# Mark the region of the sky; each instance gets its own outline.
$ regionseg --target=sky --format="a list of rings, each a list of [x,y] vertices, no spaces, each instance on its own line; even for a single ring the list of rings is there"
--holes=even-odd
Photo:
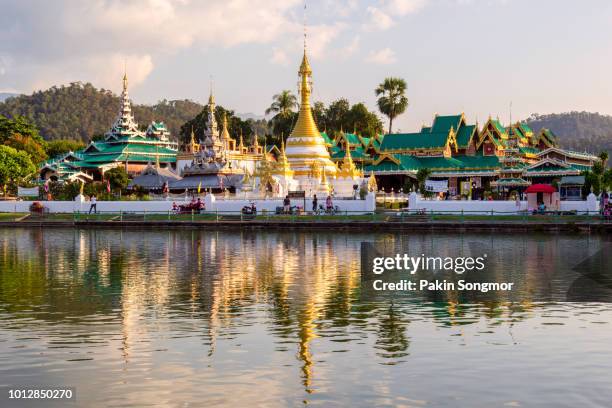
[[[297,90],[297,72],[302,54],[304,15],[307,28],[307,45],[313,71],[314,99],[328,103],[343,96],[353,103],[362,102],[376,110],[375,87],[388,75],[406,79],[409,109],[394,122],[395,130],[412,131],[431,121],[435,114],[465,113],[469,122],[483,122],[491,115],[505,121],[527,118],[532,112],[541,114],[579,110],[612,114],[612,1],[603,0],[308,0],[305,14],[303,0],[85,0],[2,0],[0,19],[0,92],[29,92],[81,80],[120,93],[122,73],[127,66],[131,97],[135,103],[153,103],[163,99],[189,99],[206,102],[212,82],[217,103],[241,113],[262,114],[272,101],[272,96],[284,89]]]

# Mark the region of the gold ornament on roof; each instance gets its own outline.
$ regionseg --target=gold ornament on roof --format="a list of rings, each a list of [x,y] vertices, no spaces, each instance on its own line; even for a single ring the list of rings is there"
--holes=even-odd
[[[373,171],[371,171],[370,176],[368,179],[368,184],[367,182],[368,188],[368,190],[371,192],[376,192],[378,189],[377,183]]]
[[[342,165],[337,175],[339,177],[349,178],[353,178],[362,177],[363,175],[362,171],[357,168],[354,163],[352,159],[350,146],[345,135],[346,145],[346,150]]]

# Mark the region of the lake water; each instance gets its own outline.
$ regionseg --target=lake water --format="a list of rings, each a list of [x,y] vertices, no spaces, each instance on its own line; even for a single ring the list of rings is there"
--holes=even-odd
[[[574,271],[575,263],[606,248],[602,237],[582,235],[500,235],[312,233],[87,230],[57,229],[0,229],[0,387],[74,386],[78,400],[60,406],[100,407],[292,406],[515,407],[582,407],[609,406],[612,396],[612,308],[609,281]],[[476,244],[503,260],[487,271],[493,280],[515,281],[513,293],[461,294],[453,291],[396,295],[365,295],[360,288],[360,248],[363,241],[406,243],[417,249],[447,252]],[[1,395],[0,406],[11,406],[11,402]]]

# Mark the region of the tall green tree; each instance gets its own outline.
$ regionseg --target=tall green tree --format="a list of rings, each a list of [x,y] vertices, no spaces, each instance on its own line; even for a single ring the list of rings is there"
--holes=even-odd
[[[36,169],[29,155],[24,151],[20,151],[8,146],[0,145],[0,183],[1,185],[22,181],[21,180],[32,175],[36,170]]]
[[[383,132],[383,126],[381,120],[375,113],[369,111],[364,103],[358,103],[353,105],[347,113],[344,121],[349,130],[354,131],[363,136],[368,137],[372,137]]]
[[[602,163],[602,167],[603,165],[604,169],[607,165],[609,156],[607,151],[602,151],[598,156]]]
[[[121,190],[125,189],[128,185],[128,175],[124,167],[116,167],[111,169],[104,173],[104,177],[108,180],[112,190]]]
[[[352,131],[352,126],[349,126],[349,124],[347,116],[350,109],[350,104],[348,100],[344,98],[341,98],[330,103],[325,112],[326,122],[328,129],[334,133],[336,133],[342,130],[348,131]]]
[[[42,137],[41,137],[37,128],[30,120],[23,116],[15,116],[10,118],[0,113],[0,142],[4,143],[12,136],[16,134],[29,137],[34,141],[44,147],[45,142]]]
[[[392,133],[393,120],[404,112],[408,105],[408,99],[405,94],[407,86],[404,79],[393,77],[388,77],[375,89],[375,93],[378,98],[377,103],[380,111],[389,118],[389,128],[388,133]]]
[[[318,101],[313,104],[312,109],[312,113],[316,124],[320,131],[323,131],[327,129],[326,116],[326,111],[324,103],[320,101]]]
[[[283,90],[278,94],[274,95],[272,104],[266,109],[265,113],[266,115],[275,114],[270,121],[273,135],[277,138],[281,135],[286,138],[289,134],[297,117],[297,114],[294,110],[298,105],[296,96],[289,90]]]
[[[25,151],[29,155],[31,159],[34,164],[39,164],[47,159],[47,155],[43,146],[30,136],[25,135],[25,136],[18,133],[12,135],[5,141],[5,145],[15,148],[16,150]]]
[[[272,114],[286,116],[294,112],[298,105],[297,101],[297,97],[289,90],[284,90],[277,94],[273,95],[273,103],[266,109],[265,114],[268,115]]]

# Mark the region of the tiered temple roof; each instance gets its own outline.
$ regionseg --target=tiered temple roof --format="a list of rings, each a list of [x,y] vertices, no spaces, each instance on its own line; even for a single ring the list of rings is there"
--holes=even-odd
[[[72,173],[79,172],[86,173],[91,176],[99,176],[108,169],[119,166],[125,166],[129,173],[137,173],[146,167],[147,163],[155,162],[165,166],[169,166],[176,162],[177,143],[170,141],[170,134],[163,122],[151,122],[145,132],[140,131],[139,127],[132,114],[131,103],[128,94],[128,84],[127,75],[124,75],[120,109],[116,119],[102,141],[91,141],[84,149],[54,158],[44,163],[40,169],[41,178],[53,177],[64,180],[69,179]],[[72,171],[65,171],[68,167]]]

